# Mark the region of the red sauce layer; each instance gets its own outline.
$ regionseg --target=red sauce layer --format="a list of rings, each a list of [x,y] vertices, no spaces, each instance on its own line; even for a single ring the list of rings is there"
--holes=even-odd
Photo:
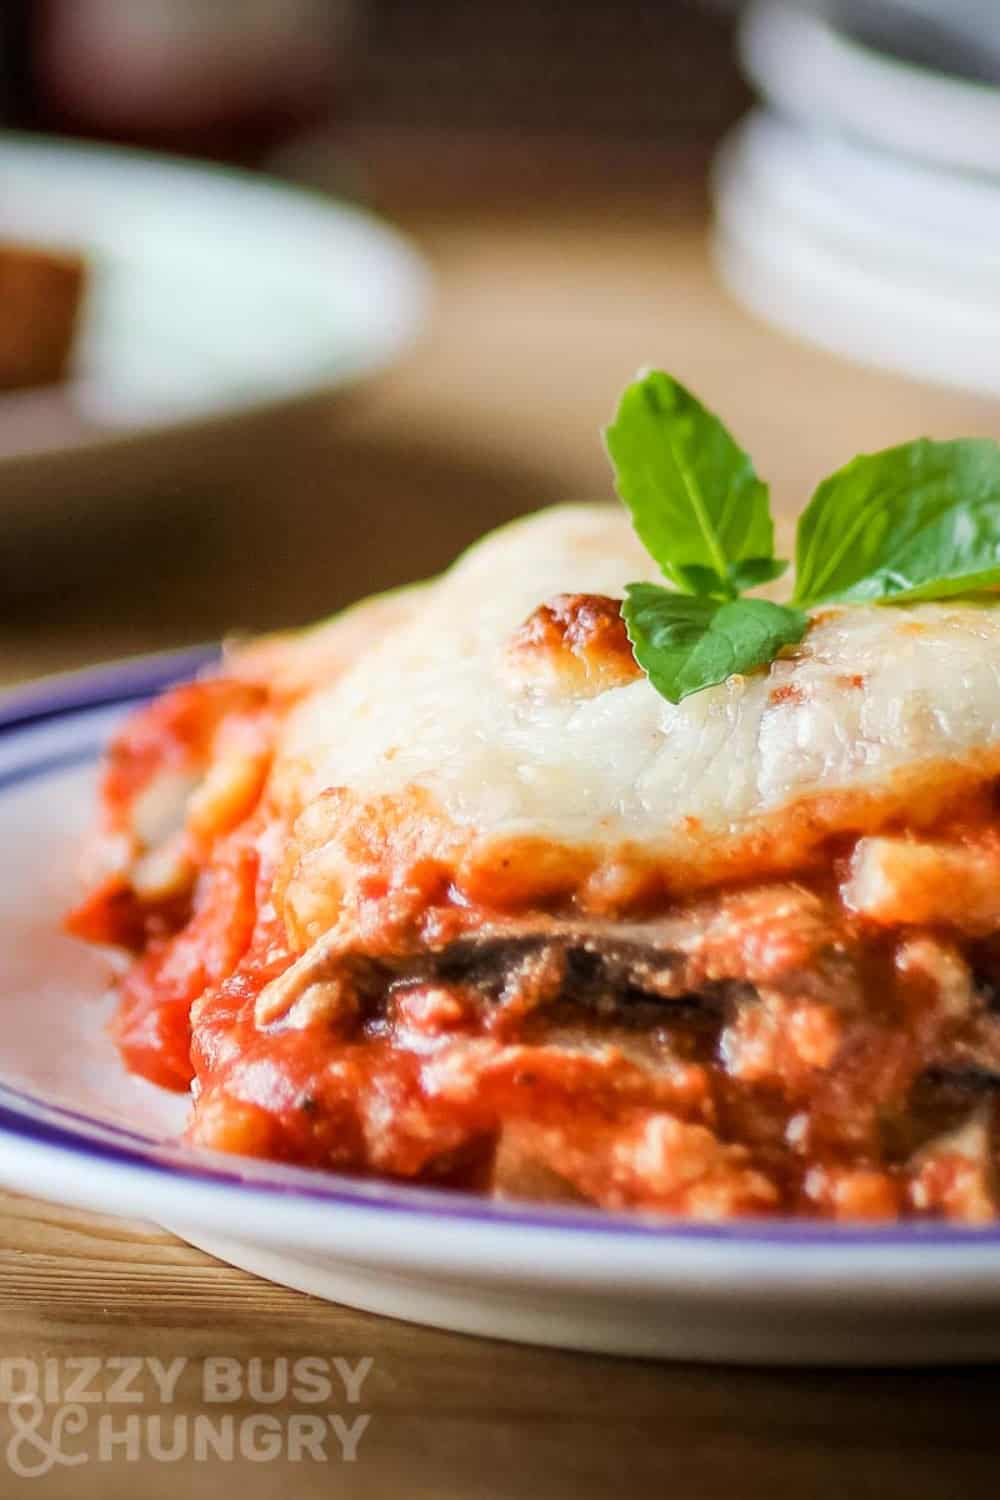
[[[658,919],[680,917],[685,935],[668,969],[614,948],[615,896],[607,896],[601,940],[572,935],[592,915],[557,881],[543,907],[514,911],[519,938],[475,949],[482,932],[512,921],[511,895],[498,868],[496,892],[484,878],[471,898],[450,879],[447,863],[425,857],[370,883],[353,942],[309,950],[286,930],[279,907],[289,830],[267,798],[267,772],[279,706],[265,684],[219,678],[179,688],[132,718],[110,751],[103,785],[104,872],[68,922],[78,936],[131,949],[135,959],[123,983],[114,1034],[128,1068],[166,1087],[194,1092],[189,1139],[201,1145],[307,1165],[519,1195],[713,1217],[785,1213],[855,1219],[938,1216],[974,1221],[996,1217],[993,1087],[1000,1087],[1000,1035],[993,1007],[1000,952],[988,931],[965,935],[933,923],[867,924],[846,910],[839,893],[854,841],[833,842],[805,868],[663,907],[641,883],[621,882],[622,916],[653,933]],[[992,785],[935,833],[953,848],[981,851],[997,844]],[[162,786],[189,785],[173,825],[157,801]],[[154,848],[136,831],[137,811],[164,824]],[[377,819],[366,828],[370,846],[378,846]]]

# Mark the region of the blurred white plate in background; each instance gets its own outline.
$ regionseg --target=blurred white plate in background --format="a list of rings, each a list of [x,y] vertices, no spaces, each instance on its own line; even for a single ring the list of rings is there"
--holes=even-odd
[[[755,0],[746,14],[741,35],[741,56],[751,80],[783,111],[806,122],[837,129],[877,145],[935,163],[1000,174],[1000,89],[919,67],[855,41],[821,16],[787,0]],[[994,20],[992,37],[1000,43],[1000,15]],[[948,16],[948,0],[942,0],[942,25]]]
[[[381,371],[413,338],[425,317],[429,282],[421,260],[400,236],[362,210],[263,177],[115,148],[51,142],[0,135],[0,236],[84,252],[91,260],[92,276],[71,380],[64,386],[0,396],[0,461],[50,448],[63,450],[122,435],[224,416],[348,384]]]
[[[845,139],[798,128],[760,111],[737,128],[717,158],[713,183],[716,215],[715,256],[729,289],[761,317],[840,354],[927,379],[989,394],[1000,394],[1000,185],[886,155]]]
[[[736,129],[720,159],[717,178],[723,189],[722,204],[733,206],[737,186],[740,202],[751,201],[772,211],[785,224],[791,221],[844,254],[925,289],[1000,302],[1000,184],[984,177],[948,172],[904,158],[893,157],[837,135],[801,129],[774,114],[758,109]]]

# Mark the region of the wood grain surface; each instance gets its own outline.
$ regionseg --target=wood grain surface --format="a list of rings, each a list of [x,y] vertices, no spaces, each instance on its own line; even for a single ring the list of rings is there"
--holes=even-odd
[[[380,387],[350,402],[321,401],[190,444],[165,467],[138,462],[129,494],[110,500],[96,460],[60,509],[3,535],[0,680],[12,681],[109,656],[311,618],[367,590],[435,569],[485,527],[546,501],[609,493],[597,432],[624,381],[643,362],[666,363],[723,412],[771,479],[783,510],[794,509],[818,475],[858,450],[925,433],[996,432],[994,405],[846,365],[775,334],[736,310],[716,285],[706,253],[703,193],[689,167],[664,154],[614,193],[518,191],[518,173],[491,205],[463,194],[467,165],[455,162],[446,207],[400,191],[390,203],[424,246],[438,276],[438,307],[423,346]],[[997,1371],[850,1372],[738,1370],[620,1361],[478,1341],[383,1320],[284,1291],[227,1268],[155,1229],[0,1197],[0,1358],[131,1357],[186,1361],[168,1418],[204,1415],[205,1359],[372,1358],[359,1410],[371,1414],[354,1464],[307,1459],[99,1462],[19,1479],[4,1462],[15,1431],[9,1409],[0,1410],[0,1497],[262,1496],[437,1497],[446,1500],[653,1495],[684,1499],[909,1500],[990,1494],[995,1481]],[[297,1412],[291,1397],[270,1408],[245,1398],[232,1411]],[[145,1376],[139,1412],[158,1413],[155,1385]]]
[[[0,1199],[0,1322],[3,1356],[42,1360],[118,1356],[187,1361],[172,1404],[161,1408],[152,1379],[138,1380],[141,1406],[97,1405],[91,1417],[163,1414],[171,1421],[224,1410],[240,1418],[261,1410],[282,1420],[305,1408],[291,1400],[263,1406],[246,1398],[222,1409],[206,1405],[203,1394],[206,1359],[262,1360],[267,1373],[280,1358],[373,1359],[357,1411],[371,1415],[352,1464],[341,1462],[333,1445],[328,1463],[274,1461],[98,1463],[26,1480],[6,1475],[2,1458],[14,1433],[6,1410],[0,1414],[0,1494],[64,1497],[208,1496],[237,1490],[242,1497],[342,1495],[360,1500],[513,1500],[566,1500],[622,1494],[704,1500],[923,1500],[927,1497],[979,1497],[993,1492],[997,1440],[993,1410],[1000,1395],[1000,1374],[993,1369],[914,1372],[767,1371],[616,1360],[491,1342],[428,1330],[318,1302],[232,1270],[154,1229],[7,1197]],[[96,1385],[107,1393],[113,1373],[105,1369]]]

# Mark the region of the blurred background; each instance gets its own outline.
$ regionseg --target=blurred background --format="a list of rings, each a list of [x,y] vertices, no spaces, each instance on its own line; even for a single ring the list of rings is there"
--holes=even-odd
[[[46,0],[2,0],[0,41],[0,684],[108,657],[307,621],[371,590],[436,570],[480,531],[541,504],[611,494],[599,433],[623,385],[641,364],[665,365],[721,411],[772,482],[779,507],[794,512],[819,476],[856,453],[926,432],[939,436],[1000,431],[1000,32],[991,0],[756,0],[752,5],[689,0]]]

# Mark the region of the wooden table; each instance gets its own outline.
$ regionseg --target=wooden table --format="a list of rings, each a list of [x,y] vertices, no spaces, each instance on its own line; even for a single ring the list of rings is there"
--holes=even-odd
[[[232,626],[251,628],[310,619],[369,589],[434,569],[485,527],[541,503],[609,492],[597,431],[628,375],[647,361],[670,366],[724,414],[754,453],[785,511],[799,505],[816,478],[857,451],[917,434],[995,433],[995,406],[842,364],[760,327],[726,300],[708,268],[701,190],[667,157],[617,177],[617,193],[562,190],[534,193],[521,170],[489,209],[463,196],[457,171],[449,208],[396,204],[431,258],[439,279],[437,314],[421,349],[375,391],[348,404],[320,402],[210,441],[179,459],[173,483],[147,491],[139,472],[130,505],[97,506],[5,539],[10,589],[0,626],[0,678],[10,681],[100,658],[213,636]],[[381,1320],[277,1289],[214,1262],[159,1231],[6,1197],[0,1222],[0,1357],[139,1356],[188,1359],[170,1416],[201,1413],[205,1356],[374,1358],[361,1409],[372,1414],[355,1464],[118,1461],[14,1480],[3,1466],[10,1416],[0,1415],[0,1496],[208,1496],[231,1484],[244,1496],[483,1497],[634,1495],[909,1499],[985,1493],[993,1480],[998,1372],[818,1373],[657,1366],[488,1343]],[[156,1411],[148,1378],[141,1412]]]

